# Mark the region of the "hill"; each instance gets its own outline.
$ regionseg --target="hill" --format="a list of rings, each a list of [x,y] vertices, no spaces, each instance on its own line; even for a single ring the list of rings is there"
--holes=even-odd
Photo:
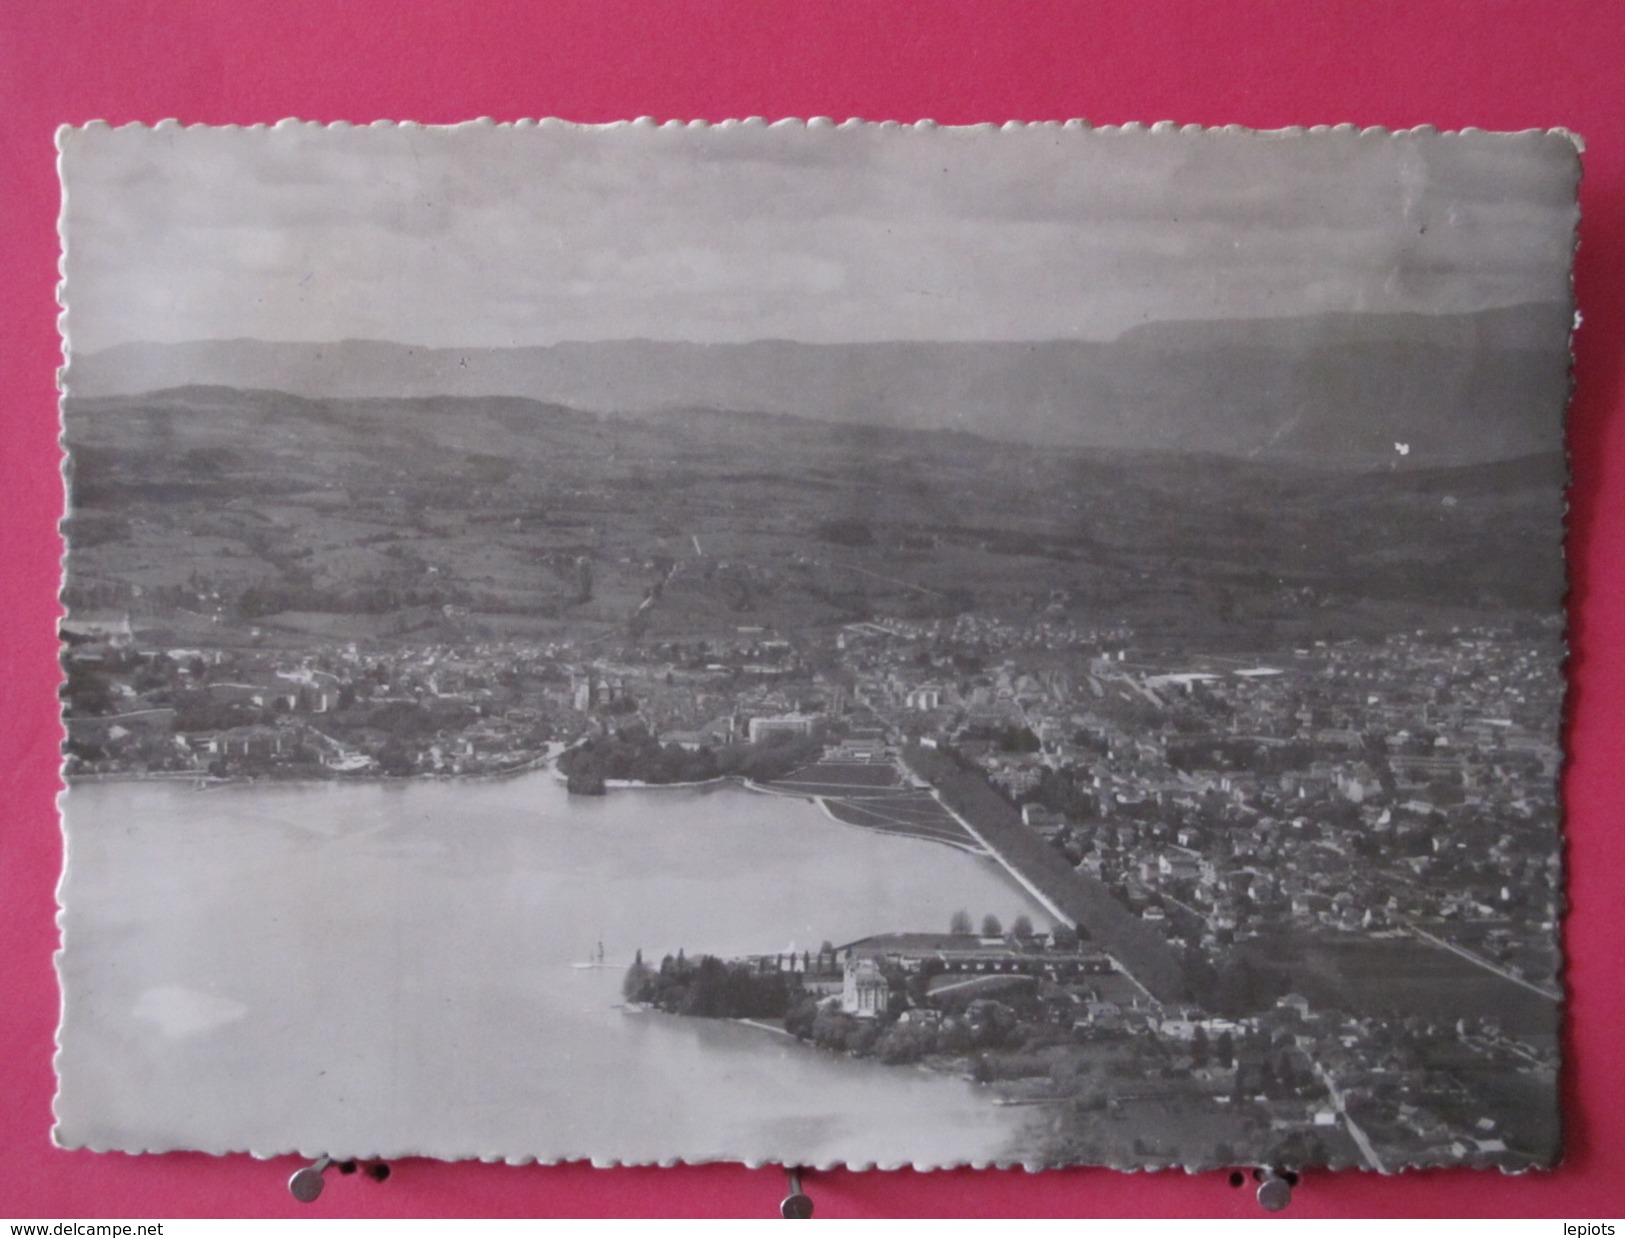
[[[216,634],[253,625],[383,636],[439,625],[470,631],[593,629],[660,636],[766,623],[785,631],[882,615],[1067,613],[1099,624],[1132,623],[1144,636],[1271,647],[1348,630],[1553,610],[1561,593],[1562,457],[1555,453],[1455,468],[1355,472],[1183,453],[1065,450],[1001,443],[960,432],[907,430],[697,409],[614,417],[518,398],[310,399],[279,392],[193,387],[134,396],[66,400],[64,426],[71,451],[70,598],[86,606],[135,605],[171,619],[184,612]]]
[[[808,344],[770,340],[725,345],[633,340],[494,349],[435,349],[371,341],[288,343],[240,340],[128,345],[74,357],[66,376],[70,393],[80,398],[125,395],[194,384],[277,390],[312,399],[514,396],[599,412],[637,414],[692,407],[911,429],[957,429],[1000,440],[1078,448],[1182,450],[1363,468],[1396,460],[1395,442],[1410,446],[1402,465],[1459,464],[1559,450],[1568,381],[1568,307],[1534,304],[1464,315],[1330,315],[1293,319],[1168,322],[1143,325],[1110,342]]]

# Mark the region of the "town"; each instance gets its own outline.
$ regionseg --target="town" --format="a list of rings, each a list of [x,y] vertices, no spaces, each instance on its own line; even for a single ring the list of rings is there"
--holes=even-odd
[[[714,640],[625,647],[613,658],[566,643],[323,650],[144,648],[127,615],[64,620],[68,776],[139,775],[191,778],[497,774],[535,767],[551,749],[600,735],[637,736],[657,760],[610,771],[622,781],[675,782],[704,755],[801,736],[857,759],[887,761],[901,744],[952,748],[1021,812],[1024,823],[1138,913],[1195,946],[1227,946],[1260,930],[1290,925],[1382,932],[1437,919],[1454,942],[1519,978],[1551,977],[1557,863],[1549,844],[1558,766],[1557,737],[1533,728],[1554,714],[1561,687],[1538,642],[1491,630],[1396,635],[1381,643],[1350,641],[1291,651],[1267,664],[1136,651],[1126,632],[1086,633],[1055,623],[885,621],[842,626],[822,646],[745,626]]]
[[[1167,1113],[1170,1131],[1188,1123],[1201,1096],[1211,1148],[1170,1141],[1168,1163],[1205,1162],[1269,1128],[1310,1161],[1339,1137],[1346,1162],[1380,1168],[1463,1159],[1518,1167],[1548,1134],[1507,1096],[1507,1082],[1555,1077],[1557,860],[1550,845],[1559,749],[1540,725],[1555,714],[1560,683],[1545,655],[1556,634],[1538,626],[1399,632],[1383,640],[1327,641],[1262,657],[1185,654],[1139,646],[1128,629],[1089,630],[1064,618],[881,619],[792,634],[749,625],[686,641],[500,642],[452,646],[154,648],[128,614],[82,614],[65,622],[67,775],[193,779],[501,776],[559,761],[578,791],[742,775],[762,789],[820,799],[837,819],[992,853],[1054,913],[1052,931],[941,939],[917,930],[778,965],[832,1009],[800,1015],[807,1040],[896,1060],[946,1052],[968,1071],[1016,1087],[1007,1100],[1067,1104],[1062,1141],[1089,1143],[1094,1096]],[[969,970],[1028,977],[1018,988],[944,979]],[[1089,899],[1130,923],[1090,921]],[[1099,1084],[1099,1071],[1136,1079],[1132,1087]],[[970,775],[969,799],[948,783]]]

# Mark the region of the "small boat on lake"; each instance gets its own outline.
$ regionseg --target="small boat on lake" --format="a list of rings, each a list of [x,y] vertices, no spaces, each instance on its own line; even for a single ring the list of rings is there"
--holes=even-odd
[[[588,961],[572,963],[572,968],[576,970],[625,969],[625,964],[606,962],[603,943],[600,939],[595,950],[589,956]]]

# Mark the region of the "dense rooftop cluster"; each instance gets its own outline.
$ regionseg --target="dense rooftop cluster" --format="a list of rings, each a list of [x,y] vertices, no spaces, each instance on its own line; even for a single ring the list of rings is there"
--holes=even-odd
[[[566,748],[592,749],[614,776],[644,782],[768,768],[788,793],[825,794],[839,762],[880,771],[853,781],[841,820],[871,825],[888,813],[919,836],[951,841],[965,810],[898,755],[936,751],[974,775],[1051,860],[1103,889],[1184,971],[1180,1001],[1138,986],[1126,1002],[1102,998],[1100,978],[1053,979],[1014,1007],[1013,1023],[1062,1029],[1016,1037],[1043,1047],[1044,1095],[1086,1099],[1057,1045],[1098,1042],[1161,1081],[1139,1100],[1179,1108],[1202,1098],[1304,1138],[1353,1137],[1350,1161],[1384,1166],[1477,1157],[1499,1165],[1538,1161],[1542,1134],[1509,1132],[1490,1079],[1551,1078],[1556,1070],[1557,732],[1561,692],[1556,628],[1419,630],[1243,656],[1153,647],[1125,627],[1094,629],[1042,607],[1024,620],[975,615],[926,620],[884,618],[791,634],[748,625],[684,639],[495,640],[463,646],[372,643],[167,647],[124,614],[79,614],[64,624],[69,774],[202,779],[490,774],[536,767]],[[798,776],[742,756],[778,743],[838,762]],[[936,825],[903,800],[933,793]]]

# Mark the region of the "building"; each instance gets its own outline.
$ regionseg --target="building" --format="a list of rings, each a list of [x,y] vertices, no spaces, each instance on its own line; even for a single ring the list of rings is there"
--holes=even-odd
[[[806,735],[811,733],[815,720],[814,716],[798,714],[758,717],[750,719],[748,727],[748,738],[751,743],[756,743],[770,735],[784,733],[796,735]]]
[[[580,712],[589,712],[596,703],[595,683],[589,674],[573,676],[571,684],[571,699],[573,707]]]
[[[86,612],[82,614],[64,617],[59,624],[60,635],[65,642],[72,644],[97,643],[114,650],[128,649],[134,642],[134,631],[128,613]]]
[[[287,732],[273,727],[258,724],[238,727],[205,736],[195,736],[194,741],[201,740],[204,751],[214,755],[267,759],[291,753],[297,746],[294,737]]]
[[[940,687],[933,685],[924,685],[910,691],[905,698],[908,709],[920,712],[930,712],[938,709],[942,706],[943,693]]]
[[[843,948],[848,959],[868,958],[909,975],[929,966],[934,973],[973,975],[1019,974],[1065,978],[1114,972],[1112,960],[1101,951],[1083,949],[1074,941],[1061,948],[1047,948],[1044,939],[984,938],[971,935],[961,935],[899,932],[878,935],[856,941]]]
[[[844,966],[841,1006],[843,1011],[861,1018],[873,1018],[887,1011],[889,1000],[889,985],[880,968],[878,960],[871,956],[854,956],[849,953]]]
[[[836,745],[835,755],[846,758],[871,760],[883,757],[887,749],[886,737],[883,731],[876,729],[855,729]]]

